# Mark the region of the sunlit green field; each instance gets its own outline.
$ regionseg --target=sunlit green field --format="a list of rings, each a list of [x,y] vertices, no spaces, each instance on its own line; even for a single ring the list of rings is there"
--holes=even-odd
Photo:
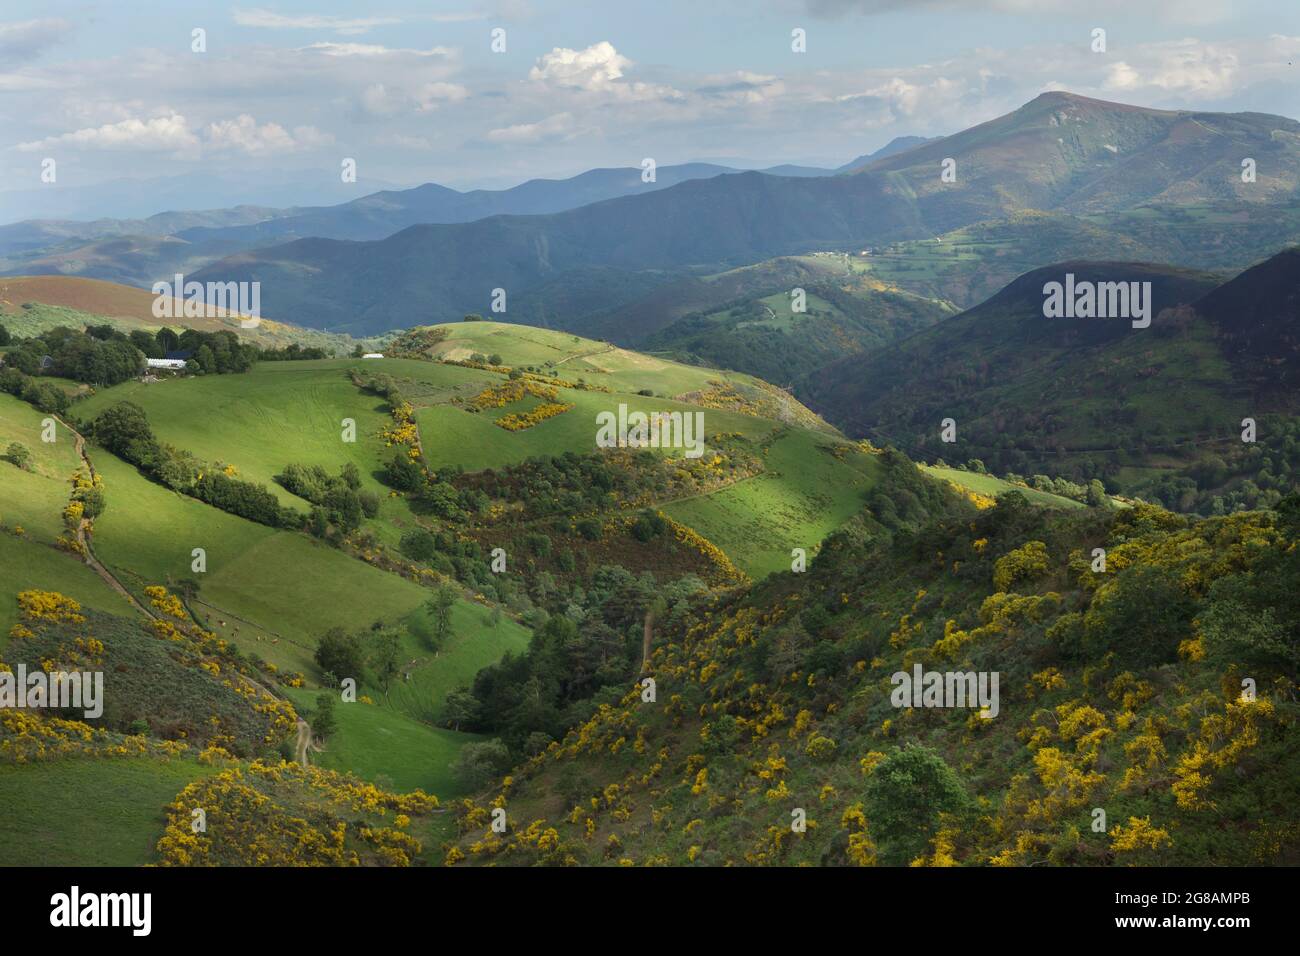
[[[991,475],[977,473],[950,468],[925,465],[920,465],[921,469],[928,474],[953,483],[982,495],[995,497],[1004,492],[1013,490],[1022,494],[1032,503],[1049,507],[1066,508],[1082,508],[1086,506],[1078,501],[1042,491],[1013,484]]]
[[[793,548],[803,548],[811,556],[825,537],[862,508],[866,491],[874,484],[875,465],[870,456],[850,447],[843,461],[826,450],[838,443],[807,432],[792,430],[776,440],[765,458],[768,472],[716,493],[671,504],[663,511],[695,529],[727,553],[740,568],[756,578],[775,571],[790,570]]]
[[[338,730],[325,742],[323,751],[309,754],[310,763],[329,769],[351,772],[382,787],[403,791],[422,789],[443,799],[462,793],[450,769],[461,747],[478,737],[430,726],[387,707],[357,701],[335,705]],[[293,703],[307,712],[314,710],[317,691],[289,691]]]

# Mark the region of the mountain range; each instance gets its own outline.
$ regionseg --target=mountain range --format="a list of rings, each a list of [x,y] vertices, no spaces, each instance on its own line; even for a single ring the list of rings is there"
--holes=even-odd
[[[583,313],[559,309],[545,289],[592,268],[608,269],[600,297],[606,310],[637,300],[646,282],[668,282],[791,254],[924,240],[974,223],[1010,220],[1036,212],[1080,216],[1128,213],[1140,208],[1164,218],[1196,208],[1228,209],[1246,219],[1266,211],[1270,202],[1293,195],[1300,181],[1300,123],[1262,114],[1204,114],[1144,109],[1049,92],[1011,114],[959,133],[875,160],[851,173],[815,178],[778,177],[755,172],[725,174],[545,215],[491,217],[468,223],[418,225],[371,243],[312,238],[233,255],[202,269],[203,279],[261,281],[266,312],[348,331],[371,332],[410,321],[436,321],[487,309],[495,288],[508,290],[506,320],[582,328]],[[1002,251],[1029,257],[1030,267],[1072,257],[1071,248],[1040,249],[1004,240]],[[1222,237],[1220,224],[1192,216],[1180,231]],[[1235,251],[1239,269],[1278,247],[1250,245]],[[1242,183],[1242,157],[1257,159],[1257,181]],[[956,182],[943,181],[944,159],[955,160]],[[1295,242],[1300,232],[1289,219],[1284,226]],[[623,327],[618,334],[632,338],[641,330]]]
[[[773,285],[753,282],[726,295],[716,277],[765,261],[822,251],[869,253],[872,273],[887,286],[962,306],[973,306],[1017,275],[1039,266],[1114,250],[1127,259],[1172,262],[1229,275],[1300,239],[1300,123],[1283,117],[1148,109],[1052,91],[999,118],[940,139],[901,138],[836,170],[774,167],[762,173],[706,164],[659,167],[654,183],[643,183],[638,168],[592,170],[567,180],[533,180],[511,189],[459,192],[435,184],[374,194],[337,206],[167,214],[139,223],[21,223],[0,228],[1,273],[87,275],[141,286],[180,270],[202,281],[260,281],[264,314],[294,323],[362,335],[489,310],[497,288],[507,293],[500,319],[600,335],[622,343],[639,342],[685,316],[741,296],[772,294]]]

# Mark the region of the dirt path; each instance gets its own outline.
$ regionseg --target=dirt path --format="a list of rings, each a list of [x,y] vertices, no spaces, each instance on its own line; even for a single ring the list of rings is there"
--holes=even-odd
[[[297,723],[297,735],[295,743],[295,760],[305,767],[309,765],[308,752],[311,746],[311,730],[309,724],[299,716]]]
[[[158,616],[142,604],[108,569],[95,555],[87,532],[92,521],[83,517],[79,522],[76,532],[76,538],[82,549],[83,560],[110,588],[119,594],[142,615],[152,619]],[[75,437],[75,450],[93,480],[96,473],[85,449],[85,440],[83,436],[64,421],[56,416],[58,422]]]
[[[585,352],[573,353],[558,361],[554,362],[552,367],[556,368],[570,361],[587,358],[608,353],[616,350],[616,346],[611,344],[599,349],[592,350]]]

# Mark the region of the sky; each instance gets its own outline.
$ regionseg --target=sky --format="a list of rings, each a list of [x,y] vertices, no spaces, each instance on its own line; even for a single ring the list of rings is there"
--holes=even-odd
[[[333,201],[391,186],[436,182],[456,188],[501,188],[535,177],[563,177],[594,167],[708,161],[757,166],[785,163],[836,166],[901,136],[947,134],[1013,110],[1047,89],[1152,107],[1300,114],[1300,3],[1295,0],[718,0],[580,1],[269,0],[244,4],[142,0],[100,2],[5,0],[0,5],[0,221],[6,221],[4,199],[53,185],[87,197],[84,213],[96,215],[94,184],[173,177],[193,185],[178,208],[202,208],[218,194],[203,183],[227,183],[222,199],[246,187],[249,197],[319,195]],[[356,160],[357,183],[340,184],[343,160]],[[43,161],[55,160],[56,184],[42,183]],[[1093,50],[1095,29],[1105,30],[1105,52]],[[796,29],[806,38],[802,53],[793,49]],[[195,51],[194,30],[202,30],[205,50]]]

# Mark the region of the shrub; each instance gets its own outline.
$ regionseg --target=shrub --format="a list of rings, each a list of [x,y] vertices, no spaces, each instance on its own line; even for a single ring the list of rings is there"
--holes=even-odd
[[[631,529],[633,537],[642,542],[648,542],[664,533],[668,526],[664,517],[656,512],[646,510],[641,513],[634,522]]]
[[[463,746],[457,759],[452,766],[453,773],[467,790],[481,790],[498,778],[512,766],[510,751],[500,739],[493,739],[488,741],[469,743]]]
[[[30,452],[25,446],[17,442],[12,442],[7,446],[5,454],[3,458],[22,470],[29,470]]]
[[[417,528],[403,534],[400,540],[399,547],[403,554],[415,561],[422,562],[427,562],[433,558],[437,552],[435,538],[430,532],[422,528]]]
[[[1030,580],[1043,574],[1048,570],[1048,559],[1046,545],[1040,541],[1030,541],[1021,547],[1010,552],[996,561],[994,569],[994,583],[998,590],[1006,591],[1019,581]]]

